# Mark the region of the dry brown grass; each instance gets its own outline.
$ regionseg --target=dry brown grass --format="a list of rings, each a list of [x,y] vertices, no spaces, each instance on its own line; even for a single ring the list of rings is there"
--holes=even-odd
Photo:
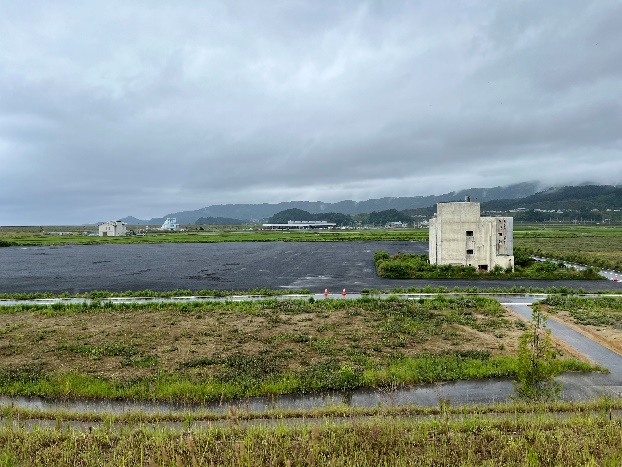
[[[465,325],[462,311],[422,309],[426,319],[407,319],[390,311],[370,309],[353,304],[347,308],[329,311],[315,310],[290,312],[268,308],[254,312],[226,308],[194,311],[179,311],[173,306],[167,309],[118,309],[89,313],[61,313],[50,315],[37,312],[22,312],[0,315],[0,355],[3,367],[19,367],[25,365],[39,365],[47,372],[75,370],[79,373],[125,379],[148,376],[160,370],[198,372],[207,376],[221,372],[223,359],[240,354],[277,362],[282,370],[296,370],[307,367],[327,358],[360,365],[394,356],[412,356],[422,352],[432,353],[460,350],[489,351],[491,355],[511,355],[515,353],[521,329],[514,325],[514,317],[509,311],[500,309],[497,316],[478,309],[465,309],[470,321]],[[152,357],[144,365],[139,362]]]

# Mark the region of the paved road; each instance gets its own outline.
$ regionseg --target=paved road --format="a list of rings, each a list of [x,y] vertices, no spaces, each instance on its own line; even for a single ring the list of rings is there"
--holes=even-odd
[[[589,398],[601,395],[618,396],[622,395],[622,356],[616,353],[554,319],[548,319],[547,324],[552,334],[596,363],[611,370],[609,374],[566,374],[558,378],[564,385],[564,399],[571,400]],[[526,319],[530,319],[532,310],[527,303],[503,303],[510,309]]]
[[[357,293],[364,288],[388,290],[398,287],[447,287],[510,288],[515,285],[529,288],[564,287],[589,291],[608,290],[622,286],[609,281],[474,280],[394,280],[377,278],[372,256],[376,250],[384,250],[392,254],[399,252],[427,253],[427,242],[254,242],[203,244],[113,245],[71,245],[59,247],[22,247],[0,248],[0,293],[51,291],[76,293],[94,290],[124,291],[149,289],[159,291],[186,289],[246,290],[256,288],[285,289],[307,289],[314,293],[328,288],[331,293],[345,289]]]

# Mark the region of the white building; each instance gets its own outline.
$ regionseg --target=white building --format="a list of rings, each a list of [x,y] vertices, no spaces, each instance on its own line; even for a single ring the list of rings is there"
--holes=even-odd
[[[99,236],[126,236],[126,223],[119,221],[110,221],[99,225]]]
[[[467,201],[464,202],[438,203],[436,216],[429,221],[429,259],[431,264],[467,265],[474,266],[481,270],[489,270],[498,265],[504,268],[514,267],[513,244],[513,217],[480,217],[480,203]]]
[[[177,222],[176,218],[166,218],[165,222],[161,226],[160,230],[167,231],[173,231],[177,230],[179,226]]]

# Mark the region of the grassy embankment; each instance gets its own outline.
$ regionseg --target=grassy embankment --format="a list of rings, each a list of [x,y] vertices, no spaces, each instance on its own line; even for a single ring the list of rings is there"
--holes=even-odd
[[[262,395],[401,385],[487,377],[514,376],[516,366],[515,354],[518,337],[525,325],[493,300],[483,297],[436,297],[426,300],[379,299],[339,300],[277,300],[213,303],[112,304],[32,306],[23,305],[0,308],[0,393],[10,395],[37,395],[47,397],[71,397],[203,401]],[[562,370],[588,371],[594,368],[560,351],[559,365]]]
[[[145,426],[142,422],[132,422],[118,428],[108,425],[77,432],[57,422],[57,428],[39,428],[31,430],[23,426],[13,427],[14,418],[0,428],[0,465],[232,465],[333,465],[354,466],[447,465],[457,466],[486,465],[620,465],[622,461],[622,421],[607,411],[597,413],[560,416],[553,414],[512,414],[508,416],[465,415],[457,418],[444,415],[423,420],[400,417],[376,417],[369,419],[308,421],[296,424],[272,423],[247,426],[239,423],[234,414],[225,426],[193,427],[189,425],[177,428],[164,425]]]

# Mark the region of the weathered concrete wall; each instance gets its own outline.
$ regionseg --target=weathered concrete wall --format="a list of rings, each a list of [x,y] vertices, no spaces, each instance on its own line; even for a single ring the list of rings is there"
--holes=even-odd
[[[498,265],[504,268],[513,267],[513,219],[498,217],[480,217],[480,204],[475,202],[457,202],[453,203],[437,203],[437,215],[430,220],[429,251],[429,257],[432,264],[470,265],[483,269],[491,269]]]
[[[99,236],[125,236],[127,231],[126,224],[119,221],[111,221],[100,225],[99,228]]]

